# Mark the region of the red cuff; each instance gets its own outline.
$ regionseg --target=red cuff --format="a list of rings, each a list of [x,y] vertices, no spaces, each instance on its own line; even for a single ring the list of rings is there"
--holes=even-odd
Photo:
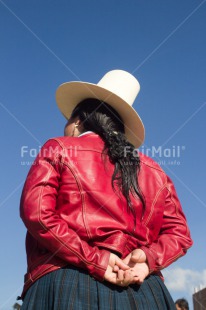
[[[147,258],[147,262],[149,269],[150,273],[155,272],[153,271],[157,271],[156,265],[155,261],[156,261],[155,257],[154,257],[152,252],[150,251],[148,247],[142,246],[141,249],[142,250],[145,252]]]

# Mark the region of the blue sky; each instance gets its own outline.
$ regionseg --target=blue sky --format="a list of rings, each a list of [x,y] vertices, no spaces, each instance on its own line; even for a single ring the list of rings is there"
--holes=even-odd
[[[55,93],[57,86],[66,81],[80,80],[97,83],[106,72],[116,68],[130,71],[140,81],[141,89],[134,106],[141,116],[146,128],[146,138],[142,151],[147,152],[157,160],[169,176],[173,179],[189,224],[194,241],[194,245],[185,256],[164,271],[166,282],[174,299],[184,296],[190,300],[195,286],[206,285],[205,247],[206,225],[205,155],[206,77],[206,1],[179,0],[127,0],[94,1],[38,0],[0,0],[0,101],[1,147],[0,160],[1,170],[0,205],[1,223],[0,227],[1,239],[1,267],[0,276],[1,286],[0,309],[5,310],[12,309],[16,296],[20,294],[23,284],[23,276],[26,270],[26,259],[24,247],[25,229],[19,217],[19,201],[23,184],[34,156],[38,149],[48,138],[62,135],[65,122],[55,103]]]

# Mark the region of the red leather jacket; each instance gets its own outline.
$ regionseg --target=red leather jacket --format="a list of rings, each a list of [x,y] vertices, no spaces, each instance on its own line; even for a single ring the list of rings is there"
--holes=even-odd
[[[139,248],[145,251],[151,272],[157,272],[167,266],[186,253],[186,251],[192,244],[188,227],[173,185],[161,168],[152,159],[140,154],[141,168],[139,176],[139,184],[144,195],[146,203],[146,209],[143,216],[142,203],[137,199],[131,197],[133,205],[136,211],[136,226],[133,214],[127,211],[125,198],[120,194],[115,194],[111,185],[111,177],[113,173],[114,167],[107,158],[102,157],[103,142],[97,134],[89,133],[77,138],[67,137],[62,137],[49,140],[42,148],[30,170],[22,194],[20,211],[22,219],[28,230],[26,242],[28,269],[25,279],[23,295],[32,283],[45,274],[69,264],[75,265],[87,270],[91,276],[102,281],[108,264],[110,252],[116,253],[123,258],[134,249]]]

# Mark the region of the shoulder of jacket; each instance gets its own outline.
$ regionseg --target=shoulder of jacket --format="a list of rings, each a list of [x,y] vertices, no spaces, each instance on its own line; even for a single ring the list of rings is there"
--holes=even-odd
[[[71,145],[75,144],[72,137],[69,137],[61,136],[59,137],[53,137],[47,140],[44,145],[51,146],[61,146],[59,147],[64,148],[68,146],[68,145],[73,146]]]
[[[55,137],[48,140],[47,143],[58,145],[64,149],[71,149],[75,148],[77,150],[91,150],[102,151],[103,146],[103,142],[102,140],[97,134],[91,133],[92,134],[83,135],[79,137],[70,137],[66,136]]]
[[[166,175],[164,171],[157,162],[150,157],[140,152],[139,151],[140,161],[141,163],[149,168],[153,169],[158,171],[164,175]]]

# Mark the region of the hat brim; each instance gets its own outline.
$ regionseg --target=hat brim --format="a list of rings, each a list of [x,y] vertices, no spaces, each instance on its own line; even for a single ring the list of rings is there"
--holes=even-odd
[[[60,110],[65,117],[65,118],[69,119],[74,108],[83,100],[89,98],[94,98],[103,101],[112,107],[118,112],[122,119],[124,124],[125,130],[125,134],[128,140],[137,148],[142,144],[144,140],[145,134],[144,126],[139,116],[135,110],[126,102],[121,98],[107,89],[101,87],[96,84],[89,83],[83,82],[78,82],[74,81],[65,83],[59,86],[56,92],[56,98],[57,104]]]

